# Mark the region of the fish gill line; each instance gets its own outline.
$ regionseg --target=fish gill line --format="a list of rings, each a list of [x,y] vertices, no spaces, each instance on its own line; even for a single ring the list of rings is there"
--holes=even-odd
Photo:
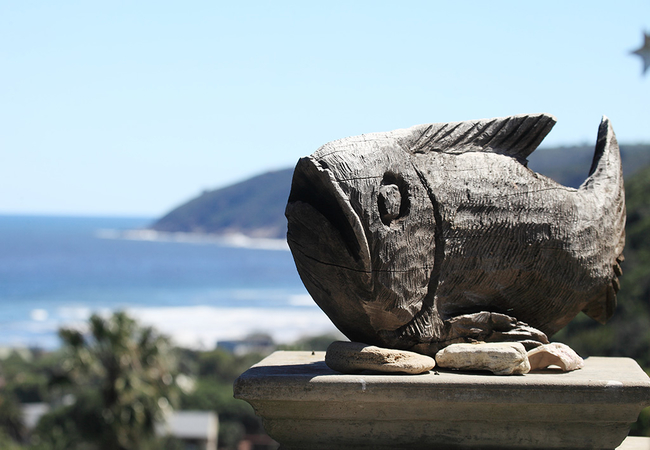
[[[432,315],[435,308],[435,297],[441,274],[445,255],[445,242],[443,234],[442,217],[438,200],[423,174],[415,165],[412,160],[410,162],[412,166],[426,190],[433,207],[433,211],[435,222],[435,232],[434,237],[436,246],[434,253],[434,263],[428,284],[427,293],[423,299],[421,309],[414,316],[411,321],[391,333],[398,336],[404,336],[409,334],[409,331],[414,332],[414,330],[426,326],[436,326],[438,321]],[[439,335],[439,330],[432,330],[432,337]]]
[[[437,288],[445,256],[445,240],[443,234],[443,230],[442,217],[439,203],[432,189],[421,170],[417,168],[413,161],[410,161],[421,182],[424,186],[426,190],[433,207],[433,211],[435,223],[435,232],[434,236],[435,242],[434,263],[429,284],[427,297],[431,295],[433,297]],[[433,298],[431,302],[433,305]]]

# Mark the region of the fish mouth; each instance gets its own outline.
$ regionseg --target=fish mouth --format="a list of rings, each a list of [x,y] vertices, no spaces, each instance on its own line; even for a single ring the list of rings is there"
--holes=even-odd
[[[349,256],[342,260],[332,261],[325,255],[310,255],[321,263],[341,265],[352,270],[370,273],[371,269],[369,245],[360,218],[353,208],[348,197],[344,192],[325,162],[320,162],[311,157],[306,157],[300,159],[294,171],[291,189],[285,214],[289,224],[288,240],[290,245],[301,245],[299,228],[312,228],[311,232],[320,231],[324,240],[330,238],[342,242]],[[308,214],[304,214],[305,209],[313,210]],[[332,236],[335,232],[339,236]],[[325,249],[321,244],[320,249]]]

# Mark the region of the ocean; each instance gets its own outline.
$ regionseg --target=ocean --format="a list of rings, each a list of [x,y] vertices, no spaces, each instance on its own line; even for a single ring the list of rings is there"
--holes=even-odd
[[[170,336],[177,345],[206,349],[213,348],[218,341],[241,339],[252,333],[268,333],[278,342],[291,342],[301,337],[334,332],[335,328],[310,297],[301,282],[286,243],[279,241],[259,241],[242,238],[229,240],[207,239],[185,234],[158,234],[139,231],[151,223],[151,219],[125,218],[23,216],[0,216],[0,347],[24,346],[51,349],[59,347],[58,330],[62,327],[83,328],[91,313],[107,314],[122,309],[145,325],[150,325]]]

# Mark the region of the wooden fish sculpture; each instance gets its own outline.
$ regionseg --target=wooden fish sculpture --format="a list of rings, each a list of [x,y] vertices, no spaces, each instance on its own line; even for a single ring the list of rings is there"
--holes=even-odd
[[[603,324],[614,312],[624,244],[625,204],[620,155],[614,132],[607,117],[600,125],[593,163],[587,180],[577,189],[566,187],[525,167],[527,159],[557,121],[547,113],[461,122],[428,124],[389,132],[368,134],[330,142],[296,164],[287,208],[288,240],[300,276],[312,298],[349,339],[383,347],[407,349],[431,355],[450,343],[480,341],[520,341],[529,348],[544,342],[582,311]]]

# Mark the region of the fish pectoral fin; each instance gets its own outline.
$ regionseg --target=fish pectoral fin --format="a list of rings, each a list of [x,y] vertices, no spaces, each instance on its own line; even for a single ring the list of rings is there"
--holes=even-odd
[[[547,336],[542,332],[513,317],[503,314],[484,311],[476,313],[460,315],[449,319],[445,321],[446,344],[468,342],[520,342],[528,349],[549,343]]]
[[[582,311],[583,313],[600,323],[604,324],[613,316],[617,303],[617,298],[616,294],[620,288],[620,282],[618,277],[622,275],[622,270],[620,265],[625,259],[622,253],[616,259],[612,267],[613,273],[610,285],[606,285],[601,293],[589,302]]]
[[[604,325],[612,316],[617,304],[617,300],[616,293],[620,286],[618,278],[616,276],[612,278],[612,284],[605,286],[602,293],[588,303],[582,311],[584,313],[591,318]]]

